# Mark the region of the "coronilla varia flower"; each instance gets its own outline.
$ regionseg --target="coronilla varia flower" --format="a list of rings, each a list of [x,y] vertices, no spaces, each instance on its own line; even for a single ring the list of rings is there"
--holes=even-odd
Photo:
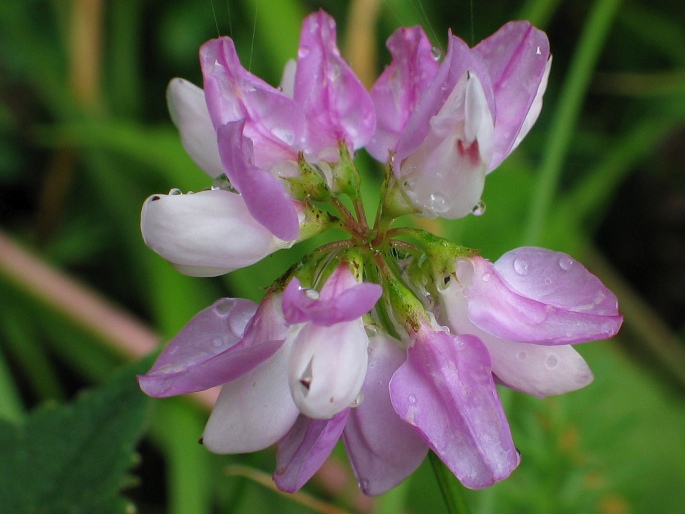
[[[336,49],[334,21],[322,10],[304,20],[297,60],[287,64],[280,87],[270,86],[241,67],[231,38],[221,38],[205,43],[200,52],[205,90],[177,78],[168,87],[169,108],[187,152],[214,181],[211,189],[193,194],[152,195],[144,204],[141,225],[145,243],[185,274],[210,277],[244,267],[331,227],[346,230],[348,238],[326,244],[308,254],[271,285],[260,303],[225,297],[198,314],[169,343],[148,373],[138,378],[142,389],[151,396],[164,397],[223,386],[202,438],[207,449],[219,453],[246,453],[277,445],[276,486],[294,493],[316,472],[341,439],[363,492],[380,495],[409,476],[432,450],[467,488],[485,488],[509,476],[520,462],[498,394],[497,384],[540,397],[576,390],[590,383],[593,375],[573,344],[614,336],[622,322],[615,296],[592,274],[566,254],[529,246],[512,250],[493,263],[473,251],[419,229],[392,227],[395,218],[407,214],[454,219],[482,209],[480,198],[486,178],[524,138],[540,112],[551,61],[546,35],[526,22],[512,22],[473,48],[450,33],[445,57],[441,60],[420,27],[398,29],[387,42],[393,59],[368,93]],[[362,147],[385,165],[385,178],[376,221],[370,225],[365,213],[354,155]]]

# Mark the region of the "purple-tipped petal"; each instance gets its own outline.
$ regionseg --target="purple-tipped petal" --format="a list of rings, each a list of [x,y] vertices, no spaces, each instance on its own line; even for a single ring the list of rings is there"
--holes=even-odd
[[[250,301],[241,299],[222,298],[209,307],[199,312],[169,343],[161,353],[148,373],[138,377],[141,389],[148,395],[158,397],[166,397],[203,390],[225,383],[226,379],[223,368],[224,359],[217,359],[218,355],[229,353],[241,339],[246,327],[257,310],[257,305]]]
[[[252,141],[243,136],[244,121],[236,121],[219,127],[217,133],[220,155],[228,177],[236,189],[240,192],[244,199],[250,214],[273,234],[284,241],[295,241],[299,234],[299,224],[298,213],[293,200],[288,194],[280,181],[268,172],[254,165]]]
[[[393,374],[406,359],[406,350],[400,348],[402,343],[380,333],[369,340],[369,360],[366,377],[362,389],[363,398],[360,405],[351,410],[343,435],[344,441],[351,464],[361,489],[366,495],[376,495],[384,493],[400,483],[418,468],[428,452],[428,446],[409,425],[399,418],[390,401],[389,383]]]
[[[179,130],[183,147],[197,165],[211,177],[217,177],[224,173],[220,158],[216,141],[216,134],[206,105],[204,93],[202,89],[183,79],[177,78],[171,81],[167,89],[167,104],[173,122]]]
[[[289,386],[294,401],[302,413],[311,418],[327,419],[332,417],[353,403],[358,396],[366,373],[368,357],[368,339],[361,318],[353,321],[340,323],[330,327],[306,323],[299,330],[295,330],[291,336],[294,340],[289,368]]]
[[[565,254],[534,248],[523,248],[506,254],[497,266],[478,256],[457,262],[457,274],[468,302],[468,317],[478,328],[501,339],[546,345],[569,344],[609,338],[616,334],[622,322],[622,317],[618,313],[615,296],[581,265]]]
[[[211,452],[224,454],[249,453],[267,448],[282,438],[290,429],[297,418],[299,412],[292,399],[288,388],[287,367],[290,351],[290,346],[287,341],[274,355],[247,373],[223,386],[216,404],[207,423],[203,436],[203,443]]]
[[[430,129],[431,118],[437,114],[460,80],[470,72],[477,76],[481,84],[489,110],[495,116],[495,102],[488,70],[482,60],[460,39],[450,34],[447,54],[436,75],[425,91],[418,103],[398,141],[395,163],[399,164],[415,150],[427,136]],[[398,166],[394,172],[399,173]]]
[[[504,25],[500,30],[477,45],[473,50],[486,64],[492,80],[497,108],[495,124],[495,153],[489,169],[495,169],[512,150],[536,97],[541,98],[544,88],[540,93],[540,88],[550,55],[549,44],[546,34],[525,21],[515,21]],[[527,120],[530,126],[535,120]]]
[[[301,107],[286,95],[245,70],[240,63],[232,40],[224,37],[210,41],[204,44],[200,52],[207,106],[214,126],[217,132],[222,125],[244,119],[245,123],[244,135],[252,140],[255,146],[255,164],[261,168],[270,168],[273,164],[285,160],[297,160],[298,145],[304,133],[304,117]]]
[[[270,254],[291,244],[276,237],[254,218],[250,214],[242,196],[225,190],[207,190],[195,194],[177,195],[153,195],[145,201],[141,215],[141,232],[146,245],[172,264],[179,272],[192,276],[217,276],[255,263]]]
[[[323,287],[320,294],[314,290],[302,288],[298,279],[294,277],[284,291],[283,302],[283,308],[285,319],[292,324],[310,321],[320,326],[330,326],[338,323],[356,320],[371,310],[382,294],[382,287],[377,284],[367,283],[358,283],[346,264],[337,268]]]
[[[344,428],[349,412],[348,408],[329,420],[316,420],[300,415],[292,428],[284,438],[279,442],[277,456],[277,468],[273,478],[276,485],[280,490],[291,493],[298,491],[316,472],[333,450]]]
[[[434,54],[429,40],[420,26],[408,28],[398,28],[386,42],[392,56],[392,62],[382,73],[370,91],[376,109],[377,125],[376,132],[366,148],[373,157],[382,162],[388,161],[389,151],[394,151],[400,136],[419,99],[427,86],[437,73],[439,64]]]
[[[390,383],[391,401],[398,415],[415,428],[433,450],[466,487],[477,489],[487,487],[509,476],[519,463],[520,458],[513,444],[510,432],[491,373],[490,358],[486,349],[477,337],[469,335],[456,336],[443,332],[430,332],[424,327],[417,336],[417,340],[408,351],[408,360],[397,370]]]
[[[453,333],[474,335],[482,341],[491,356],[493,373],[504,386],[539,397],[561,394],[579,389],[589,384],[593,378],[593,374],[581,356],[569,345],[545,346],[500,339],[481,330],[470,321],[467,315],[467,303],[462,293],[461,287],[456,280],[451,280],[446,288],[439,287],[440,311],[446,319],[441,320],[451,328]]]
[[[294,99],[301,107],[307,122],[306,149],[314,155],[318,155],[327,150],[333,150],[332,155],[336,156],[339,142],[344,142],[353,149],[359,148],[369,141],[375,129],[375,111],[371,97],[349,66],[341,56],[336,44],[336,29],[334,20],[322,10],[306,18],[303,24],[298,52],[297,68],[295,78]]]
[[[618,316],[618,304],[616,296],[580,263],[565,253],[534,247],[520,247],[504,254],[494,264],[494,268],[503,280],[516,292],[525,296],[561,309],[607,316]]]

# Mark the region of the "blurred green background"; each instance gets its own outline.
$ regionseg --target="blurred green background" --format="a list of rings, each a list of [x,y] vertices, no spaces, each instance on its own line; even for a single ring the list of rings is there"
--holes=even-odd
[[[494,259],[507,250],[529,243],[572,253],[617,293],[626,322],[617,339],[580,346],[597,378],[582,392],[541,400],[502,390],[502,396],[523,461],[510,479],[486,491],[467,493],[473,513],[623,513],[682,512],[685,498],[685,5],[667,0],[524,1],[382,0],[333,1],[259,0],[1,0],[0,5],[0,419],[0,449],[4,455],[29,440],[3,434],[39,424],[31,411],[40,405],[79,401],[79,390],[110,381],[126,362],[137,360],[174,335],[195,313],[223,295],[259,299],[263,289],[304,251],[281,252],[252,267],[214,280],[183,277],[143,245],[139,230],[139,211],[146,196],[174,188],[198,191],[211,182],[186,156],[166,111],[165,87],[176,75],[202,85],[197,53],[201,43],[219,34],[233,36],[244,66],[275,85],[285,62],[295,56],[301,21],[308,12],[322,7],[337,18],[340,48],[365,82],[370,83],[390,60],[383,42],[399,26],[422,24],[436,46],[444,48],[448,28],[473,45],[511,19],[526,18],[549,33],[554,60],[541,118],[519,149],[488,180],[484,196],[487,214],[440,225],[431,221],[431,228]],[[141,413],[129,422],[138,457],[122,466],[130,469],[123,495],[143,513],[313,512],[438,513],[445,509],[428,463],[400,487],[374,500],[360,496],[341,447],[299,496],[281,496],[269,486],[274,453],[221,457],[211,455],[196,443],[208,415],[207,397],[143,401]],[[359,158],[368,183],[378,183],[379,168],[364,155]],[[24,486],[0,487],[0,512],[9,512],[4,501]],[[0,481],[25,479],[0,462]],[[43,466],[59,458],[47,446]],[[62,512],[63,507],[46,505],[40,512]]]

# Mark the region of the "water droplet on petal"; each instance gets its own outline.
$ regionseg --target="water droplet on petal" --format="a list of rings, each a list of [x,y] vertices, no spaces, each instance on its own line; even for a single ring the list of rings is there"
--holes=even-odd
[[[484,282],[488,282],[490,279],[490,275],[489,273],[485,273],[482,277],[482,279]]]
[[[377,336],[379,333],[379,329],[377,325],[369,324],[370,325],[365,325],[365,331],[368,337],[371,338]]]
[[[366,493],[368,490],[369,485],[369,481],[365,479],[360,479],[358,483],[359,487],[362,491],[362,492]]]
[[[539,46],[537,47],[536,48],[536,55],[540,55],[542,54],[541,49]]]
[[[559,265],[562,269],[567,271],[570,270],[574,263],[574,260],[567,256],[562,256],[559,260]]]
[[[434,213],[439,214],[446,212],[450,207],[450,202],[447,197],[440,193],[437,192],[430,195],[429,200],[429,207]]]
[[[434,59],[436,61],[440,59],[442,55],[442,50],[438,47],[433,47],[431,50],[432,55]]]
[[[302,59],[306,57],[307,57],[310,52],[310,49],[307,47],[300,47],[298,51],[298,59]]]
[[[486,210],[486,205],[484,201],[483,200],[479,200],[479,202],[474,206],[472,210],[472,214],[476,216],[480,216],[484,214]]]
[[[558,363],[558,357],[554,354],[549,354],[545,360],[545,364],[548,369],[553,369],[557,367]]]
[[[529,268],[530,270],[529,264],[526,260],[516,258],[513,263],[514,269],[519,275],[527,275],[529,272]]]
[[[211,343],[213,347],[217,348],[221,348],[225,343],[224,339],[219,337],[217,337],[213,339]]]
[[[319,299],[319,292],[314,289],[303,289],[305,296],[310,299],[315,300]]]
[[[552,283],[552,279],[550,278],[545,278],[544,281],[546,285],[550,285]]]
[[[519,351],[516,356],[518,360],[523,361],[527,358],[527,355],[525,351]]]
[[[217,315],[224,317],[228,315],[231,311],[233,307],[234,303],[231,299],[223,299],[217,301],[214,306],[214,310]]]
[[[182,191],[180,189],[176,188],[172,188],[169,192],[168,194],[173,196],[182,195]]]
[[[211,187],[212,190],[222,190],[235,191],[231,184],[226,174],[221,174],[215,178]]]
[[[410,394],[407,399],[409,403],[409,404],[414,405],[416,404],[417,400],[415,395],[411,394]]]

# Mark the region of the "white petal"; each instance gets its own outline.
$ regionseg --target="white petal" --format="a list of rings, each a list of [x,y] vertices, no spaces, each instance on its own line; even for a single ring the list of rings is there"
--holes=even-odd
[[[287,367],[291,346],[287,340],[278,352],[254,369],[236,380],[224,385],[206,426],[203,436],[203,443],[212,452],[224,454],[247,453],[256,451],[269,447],[283,437],[290,429],[300,413],[293,402],[288,386]]]
[[[183,147],[197,165],[211,177],[217,177],[224,173],[219,154],[217,142],[217,136],[209,115],[203,90],[184,79],[176,78],[171,81],[167,89],[167,102],[172,120],[179,130]]]
[[[362,321],[358,320],[340,323],[330,326],[320,326],[306,322],[298,332],[288,338],[293,340],[293,349],[289,369],[289,385],[294,400],[301,412],[309,417],[317,419],[328,419],[350,406],[359,394],[366,374],[368,358],[368,339]]]
[[[141,217],[141,229],[144,241],[153,250],[168,261],[181,272],[193,276],[216,276],[254,263],[273,252],[290,244],[275,237],[249,214],[244,201],[240,195],[225,190],[212,190],[186,195],[154,195],[147,199],[143,207]]]
[[[539,397],[561,394],[579,389],[591,383],[593,379],[593,374],[585,361],[571,345],[549,346],[512,342],[489,336],[482,339],[491,356],[493,372],[504,384],[511,388]]]
[[[297,66],[297,62],[292,59],[287,61],[283,71],[282,80],[281,78],[280,88],[283,93],[290,98],[294,98],[294,90],[295,78]]]

